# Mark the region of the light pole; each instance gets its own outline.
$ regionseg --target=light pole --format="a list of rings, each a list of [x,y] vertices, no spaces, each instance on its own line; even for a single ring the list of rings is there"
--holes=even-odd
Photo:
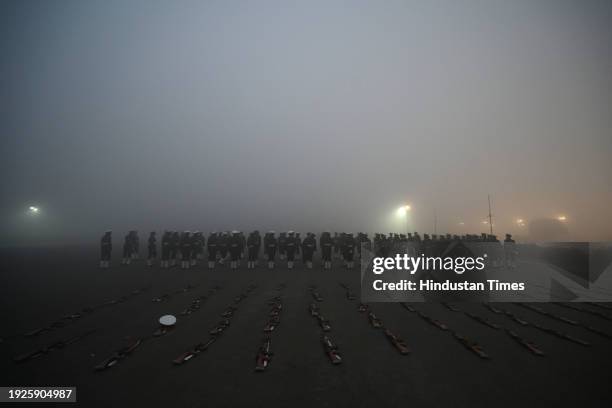
[[[398,208],[397,212],[399,216],[404,218],[406,223],[406,232],[408,235],[409,231],[409,220],[408,215],[411,209],[411,205],[405,204]]]

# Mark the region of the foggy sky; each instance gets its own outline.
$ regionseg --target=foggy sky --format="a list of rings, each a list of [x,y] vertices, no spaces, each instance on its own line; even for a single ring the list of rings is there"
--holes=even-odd
[[[127,230],[198,229],[205,231],[232,229],[405,231],[407,225],[393,213],[404,201],[412,205],[409,229],[431,233],[435,208],[439,232],[486,232],[487,194],[491,194],[496,233],[522,233],[513,220],[566,215],[573,239],[612,239],[612,3],[605,1],[273,1],[1,1],[0,18],[0,146],[2,243],[97,240],[104,229],[112,229],[119,236]],[[41,206],[36,218],[25,214],[29,205]]]

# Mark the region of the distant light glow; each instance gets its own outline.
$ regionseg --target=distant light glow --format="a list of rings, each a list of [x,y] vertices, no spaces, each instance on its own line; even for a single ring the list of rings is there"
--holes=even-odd
[[[516,223],[519,227],[523,227],[525,226],[525,222],[524,219],[520,218],[518,218],[517,220],[516,218]]]
[[[38,207],[34,206],[30,206],[29,208],[29,212],[32,214],[38,214],[40,210],[39,209]]]
[[[565,222],[567,219],[568,218],[564,215],[561,215],[557,217],[557,221],[558,220],[562,222]]]
[[[460,227],[461,226],[464,226],[466,224],[463,222],[459,222]]]
[[[401,217],[408,215],[407,214],[411,209],[410,205],[404,205],[400,207],[399,207],[397,211],[398,216],[402,216]]]

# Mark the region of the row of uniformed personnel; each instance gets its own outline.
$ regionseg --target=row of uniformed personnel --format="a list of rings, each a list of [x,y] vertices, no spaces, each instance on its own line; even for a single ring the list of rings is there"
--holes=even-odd
[[[218,263],[223,264],[228,260],[232,269],[237,268],[239,262],[246,256],[248,269],[255,268],[262,248],[268,267],[273,269],[277,255],[282,260],[286,260],[288,269],[293,269],[296,258],[300,255],[307,268],[312,268],[313,255],[317,250],[316,234],[308,232],[302,240],[300,233],[292,231],[282,232],[277,237],[274,231],[266,232],[262,240],[259,231],[255,230],[246,237],[241,231],[223,232],[211,232],[207,240],[200,231],[190,232],[164,231],[161,240],[161,268],[175,267],[179,261],[182,270],[196,265],[198,260],[204,257],[204,247],[207,253],[208,267],[212,269]],[[348,268],[353,268],[355,248],[359,246],[357,242],[368,235],[360,233],[357,240],[351,233],[335,234],[333,238],[330,232],[323,232],[319,240],[324,269],[331,269],[332,254],[340,254]],[[138,235],[136,231],[130,231],[125,237],[123,249],[122,264],[129,264],[138,257]],[[109,268],[112,249],[112,231],[106,231],[101,240],[101,267]],[[151,232],[147,242],[148,255],[147,264],[151,267],[157,256],[157,238],[155,232]]]

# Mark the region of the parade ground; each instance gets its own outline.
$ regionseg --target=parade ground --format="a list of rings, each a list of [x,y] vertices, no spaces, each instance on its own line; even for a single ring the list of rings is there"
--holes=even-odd
[[[1,385],[10,386],[76,386],[78,406],[90,407],[273,407],[376,407],[399,406],[424,407],[609,406],[612,401],[609,381],[612,364],[612,340],[604,335],[612,332],[612,311],[605,305],[577,305],[577,310],[554,304],[539,304],[549,317],[517,304],[491,304],[498,314],[480,303],[457,303],[450,305],[431,303],[372,303],[366,312],[359,312],[360,269],[345,270],[337,260],[332,271],[320,270],[318,260],[310,271],[299,262],[289,271],[281,260],[275,269],[246,270],[245,262],[235,271],[223,265],[210,272],[202,263],[190,270],[149,268],[142,259],[123,267],[115,257],[111,269],[98,269],[98,247],[86,247],[1,249],[0,287],[1,341],[0,346]],[[203,351],[179,365],[172,361],[212,337],[210,331],[227,317],[230,322]],[[255,371],[257,354],[266,335],[270,337],[271,360],[263,372]],[[325,333],[335,344],[342,363],[333,365],[320,339]],[[169,314],[177,317],[176,327],[157,337],[159,317]],[[402,355],[384,333],[386,327],[404,342],[411,352]],[[458,335],[477,343],[489,358],[483,358],[457,339]],[[326,332],[309,310],[313,303],[332,329]],[[263,331],[280,303],[279,325],[267,334]],[[509,335],[507,328],[544,353],[539,355]],[[120,358],[103,370],[94,370],[120,350]],[[367,313],[373,312],[385,327],[373,328]],[[562,317],[581,323],[577,326],[551,316]]]

